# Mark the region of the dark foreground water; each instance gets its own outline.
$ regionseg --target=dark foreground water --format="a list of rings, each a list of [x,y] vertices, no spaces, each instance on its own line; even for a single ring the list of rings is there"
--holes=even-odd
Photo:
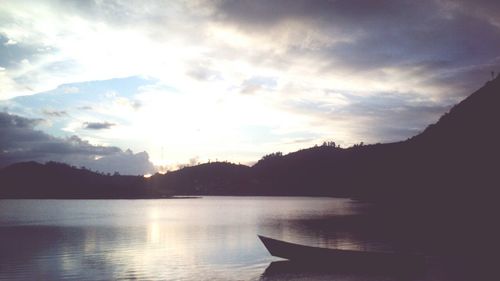
[[[274,263],[278,258],[271,257],[258,239],[257,233],[276,238],[316,246],[348,249],[390,251],[397,246],[385,237],[367,237],[335,227],[335,220],[363,212],[360,204],[347,199],[323,198],[255,197],[206,197],[194,199],[124,200],[0,200],[0,280],[127,280],[131,279],[146,280],[331,280],[344,281],[369,280],[401,280],[400,276],[369,274],[361,272],[316,272]],[[406,276],[406,280],[445,280],[434,269],[424,275]]]

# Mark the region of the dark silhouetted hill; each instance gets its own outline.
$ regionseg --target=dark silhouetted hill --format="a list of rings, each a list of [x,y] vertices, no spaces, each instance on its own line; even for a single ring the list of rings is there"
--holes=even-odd
[[[80,169],[64,164],[52,162],[44,164],[33,162],[28,162],[10,165],[0,171],[0,180],[1,184],[0,193],[0,198],[113,198],[146,198],[160,196],[145,185],[145,179],[141,176],[118,176],[120,175],[108,176],[84,169]]]
[[[186,167],[178,170],[169,172],[163,175],[159,174],[153,175],[147,182],[156,189],[162,189],[170,194],[193,195],[245,195],[249,193],[249,184],[251,181],[251,171],[250,167],[244,165],[240,165],[224,162],[213,162],[190,167]]]
[[[499,159],[500,79],[497,77],[454,107],[435,124],[431,125],[420,134],[408,140],[394,143],[365,145],[360,144],[349,148],[340,148],[330,143],[283,155],[278,153],[265,156],[252,167],[222,162],[207,163],[170,172],[164,175],[157,174],[150,178],[117,176],[107,176],[54,163],[44,165],[29,163],[13,165],[0,171],[1,193],[3,197],[87,197],[93,194],[97,197],[140,197],[163,196],[168,194],[189,195],[305,195],[355,197],[389,204],[393,201],[414,203],[420,199],[440,201],[445,198],[455,198],[458,205],[465,198],[485,198],[494,193],[499,183],[495,168]]]
[[[493,186],[499,183],[494,171],[499,154],[500,86],[500,78],[496,78],[455,106],[435,124],[431,125],[420,134],[408,140],[394,143],[366,145],[358,145],[348,148],[340,148],[331,143],[302,150],[284,155],[278,153],[265,156],[251,168],[224,163],[210,163],[183,169],[154,177],[155,186],[177,194],[276,195],[313,195],[355,197],[381,201],[390,201],[394,198],[402,198],[412,202],[419,198],[433,198],[437,201],[455,194],[457,198],[465,198],[469,195],[483,197],[491,193]]]

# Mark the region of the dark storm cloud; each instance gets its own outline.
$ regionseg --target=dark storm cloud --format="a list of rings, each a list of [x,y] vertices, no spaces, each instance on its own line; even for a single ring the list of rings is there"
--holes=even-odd
[[[391,66],[403,66],[408,63],[419,64],[423,62],[431,63],[429,70],[433,67],[432,63],[446,62],[448,67],[455,67],[490,60],[499,55],[500,39],[500,29],[475,18],[462,15],[450,20],[445,20],[438,18],[433,18],[410,27],[400,26],[392,26],[382,30],[372,30],[366,35],[353,42],[341,43],[330,48],[325,56],[334,55],[342,58],[341,62],[342,66],[357,70],[380,68]]]
[[[260,0],[221,0],[215,6],[215,17],[221,21],[235,24],[243,28],[257,28],[261,27],[267,29],[288,20],[300,21],[309,24],[313,24],[317,27],[327,27],[331,30],[344,30],[352,35],[358,32],[364,33],[368,31],[379,31],[376,33],[399,33],[402,29],[411,32],[417,32],[421,29],[425,30],[440,29],[441,26],[428,24],[471,20],[467,17],[478,17],[474,10],[489,11],[492,15],[497,11],[496,18],[500,20],[500,3],[495,0],[483,0],[479,1],[465,0],[424,0],[420,1],[402,0],[373,0],[369,1],[361,0],[276,0],[272,1]],[[458,9],[449,3],[468,8]],[[478,18],[483,21],[487,21],[487,18]]]
[[[64,162],[72,165],[81,166],[85,166],[90,169],[105,172],[112,172],[117,171],[123,174],[144,174],[153,172],[154,168],[146,152],[134,153],[130,150],[124,151],[117,147],[93,145],[77,136],[73,136],[65,138],[56,138],[34,128],[44,120],[38,119],[31,119],[9,114],[4,112],[0,112],[0,167],[18,162],[29,161],[37,161],[41,162],[50,161]]]
[[[318,61],[318,74],[334,71],[347,75],[373,75],[368,79],[383,79],[383,68],[398,68],[413,71],[423,81],[439,86],[449,86],[451,95],[463,96],[469,92],[459,90],[463,84],[473,84],[478,82],[477,69],[484,71],[483,77],[487,78],[488,68],[500,69],[500,64],[494,60],[500,56],[500,2],[491,0],[473,1],[464,1],[429,0],[419,1],[384,0],[367,1],[357,0],[339,0],[335,1],[323,0],[314,1],[300,0],[278,0],[274,1],[254,0],[230,1],[217,1],[215,18],[221,22],[236,26],[245,32],[265,32],[273,28],[286,28],[286,21],[302,22],[306,32],[319,32],[332,39],[348,38],[319,48],[304,48],[299,45],[289,44],[287,54],[292,57],[309,56]],[[477,66],[469,73],[464,67]],[[456,84],[445,84],[453,80]]]
[[[106,122],[85,122],[84,124],[83,122],[83,127],[86,129],[96,130],[109,129],[117,124]]]
[[[277,0],[273,1],[259,0],[228,0],[224,1],[218,1],[216,8],[216,17],[221,20],[233,22],[243,27],[250,25],[269,28],[268,27],[282,22],[288,20],[296,20],[332,23],[337,24],[341,29],[354,24],[361,27],[367,25],[379,24],[388,21],[397,19],[406,21],[417,20],[420,14],[424,14],[432,3],[428,1],[380,0],[365,1],[363,0],[340,0],[336,1],[326,0],[317,0],[313,1],[305,0]]]
[[[0,129],[1,133],[0,140],[0,147],[5,156],[10,157],[14,156],[22,158],[20,160],[43,158],[48,155],[68,155],[72,154],[95,155],[107,155],[117,153],[121,149],[114,147],[94,146],[76,136],[72,136],[65,139],[53,137],[39,130],[35,130],[35,126],[44,121],[40,119],[31,119],[9,114],[4,112],[0,112]]]
[[[30,119],[22,117],[15,115],[10,115],[6,113],[2,112],[0,112],[0,127],[3,128],[18,128],[22,129],[27,128],[31,128],[43,122],[43,119]]]

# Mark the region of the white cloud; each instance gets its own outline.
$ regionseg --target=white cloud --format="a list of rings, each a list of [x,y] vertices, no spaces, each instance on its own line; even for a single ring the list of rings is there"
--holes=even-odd
[[[118,92],[109,92],[106,100],[98,100],[85,106],[92,109],[72,113],[72,119],[62,126],[64,131],[81,134],[87,139],[150,151],[153,160],[162,164],[184,163],[195,155],[202,160],[227,157],[231,161],[252,161],[264,153],[280,150],[286,152],[302,147],[306,143],[296,141],[307,139],[309,145],[329,138],[343,144],[408,136],[401,132],[383,136],[365,129],[384,127],[373,122],[391,122],[396,127],[421,126],[406,118],[402,124],[396,115],[388,116],[378,109],[377,116],[364,117],[357,103],[370,103],[388,93],[394,94],[405,109],[419,102],[444,105],[450,104],[450,96],[461,97],[469,92],[460,81],[462,77],[476,75],[486,68],[500,65],[490,49],[476,44],[483,36],[457,32],[471,23],[464,20],[463,9],[442,6],[445,1],[424,1],[417,7],[382,0],[380,9],[368,4],[358,6],[348,3],[337,9],[327,9],[332,5],[340,5],[342,1],[318,1],[312,4],[307,1],[270,2],[264,1],[146,1],[139,3],[124,1],[9,1],[4,3],[0,15],[0,35],[6,38],[4,49],[25,47],[14,64],[0,68],[0,99],[42,92],[67,83],[102,80],[138,75],[153,78],[158,83],[141,88],[135,95],[124,97]],[[104,120],[120,125],[100,132],[84,132],[81,127],[84,122],[100,122]],[[492,13],[485,24],[479,20],[473,24],[484,28],[485,39],[499,33],[488,27]],[[469,49],[478,52],[468,57],[456,42],[466,42]],[[76,87],[66,87],[63,91],[69,94],[84,94]],[[384,8],[390,8],[393,14],[385,14]],[[161,146],[165,151],[164,158],[159,155]],[[466,82],[480,80],[474,76]]]

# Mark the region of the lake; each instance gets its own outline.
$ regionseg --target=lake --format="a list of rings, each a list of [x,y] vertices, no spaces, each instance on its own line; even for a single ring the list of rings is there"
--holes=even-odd
[[[270,273],[266,270],[271,263],[280,259],[270,256],[257,237],[258,234],[284,240],[316,246],[346,249],[392,251],[396,246],[386,236],[366,237],[361,233],[336,228],[334,222],[363,212],[363,204],[347,199],[298,197],[205,197],[201,198],[141,200],[0,200],[0,280],[56,280],[60,279],[73,280],[286,280],[400,280],[391,276],[372,276],[360,273],[283,271]],[[442,280],[434,276],[416,277],[410,280]]]

